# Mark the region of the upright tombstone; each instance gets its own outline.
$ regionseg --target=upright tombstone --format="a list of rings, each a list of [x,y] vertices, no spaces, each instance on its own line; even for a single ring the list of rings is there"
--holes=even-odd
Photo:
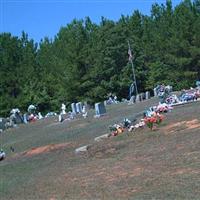
[[[21,115],[17,114],[16,117],[16,123],[18,124],[23,123],[23,117]]]
[[[157,88],[155,88],[153,89],[154,93],[154,97],[155,96],[159,95],[157,93]]]
[[[148,99],[150,99],[150,93],[151,92],[147,91],[145,93],[145,97],[146,101]]]
[[[66,114],[66,105],[63,103],[62,102],[61,108],[61,112],[62,114]]]
[[[0,130],[2,130],[2,131],[6,129],[6,119],[4,118],[0,118]]]
[[[136,99],[136,103],[139,102],[141,102],[141,94],[137,94]]]
[[[94,116],[99,117],[106,114],[106,110],[105,106],[103,102],[99,103],[95,103],[95,113],[96,115]]]
[[[38,112],[38,119],[43,119],[43,117],[41,113],[42,112]]]
[[[83,103],[79,102],[77,103],[76,104],[76,109],[77,113],[82,113],[82,104]]]
[[[86,106],[84,104],[82,108],[82,113],[86,113]]]
[[[23,121],[26,125],[28,122],[28,114],[26,112],[23,116]]]
[[[146,93],[142,93],[140,94],[141,96],[141,101],[145,100],[146,99],[145,96],[146,98],[145,94]]]
[[[78,102],[79,108],[82,114],[83,107],[83,103],[82,102]]]
[[[76,114],[77,113],[76,104],[77,103],[73,103],[71,104],[72,112],[72,113]]]
[[[76,105],[76,109],[77,113],[80,113],[79,107],[77,102],[75,105]]]
[[[58,120],[60,123],[64,121],[63,114],[61,112],[58,117]]]
[[[129,101],[128,105],[134,104],[136,101],[136,96],[133,95],[133,97],[132,95]]]

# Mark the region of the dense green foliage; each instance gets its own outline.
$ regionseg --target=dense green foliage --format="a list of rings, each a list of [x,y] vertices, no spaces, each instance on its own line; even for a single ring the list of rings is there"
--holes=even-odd
[[[41,111],[58,110],[62,102],[69,103],[79,101],[87,101],[91,103],[105,99],[109,93],[114,93],[121,98],[127,98],[128,94],[128,89],[133,80],[131,66],[128,60],[128,47],[127,42],[129,39],[133,52],[138,88],[140,92],[148,89],[152,89],[156,84],[161,83],[170,84],[176,89],[186,88],[194,85],[196,79],[200,79],[200,1],[196,0],[192,2],[189,0],[185,0],[173,9],[171,1],[167,1],[165,5],[160,5],[156,4],[152,5],[151,16],[146,16],[135,10],[131,16],[123,16],[116,22],[106,19],[102,17],[101,21],[99,25],[92,23],[89,17],[84,20],[74,20],[66,26],[61,28],[53,41],[45,37],[38,45],[23,32],[21,38],[13,36],[9,33],[4,33],[0,34],[0,78],[1,82],[0,93],[0,115],[7,115],[11,108],[17,107],[24,111],[30,103],[37,105]]]

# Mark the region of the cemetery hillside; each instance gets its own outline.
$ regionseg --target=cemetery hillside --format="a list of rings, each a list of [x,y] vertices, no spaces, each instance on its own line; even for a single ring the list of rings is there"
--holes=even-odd
[[[141,199],[169,200],[173,199],[182,200],[195,200],[200,199],[200,0],[183,0],[175,8],[170,0],[166,0],[165,4],[152,4],[150,16],[145,15],[136,10],[129,16],[121,15],[117,22],[102,17],[99,24],[93,23],[89,17],[82,19],[75,19],[70,23],[60,28],[54,38],[43,38],[38,45],[23,31],[20,37],[14,36],[10,33],[0,33],[0,165],[0,200],[12,200],[57,200],[61,199],[74,200],[112,200]]]
[[[91,104],[105,99],[109,93],[114,93],[120,98],[127,98],[128,94],[128,90],[133,78],[131,65],[128,59],[128,40],[132,51],[136,77],[139,93],[151,89],[157,85],[162,83],[172,85],[175,91],[186,88],[195,84],[194,80],[200,80],[200,0],[184,0],[174,8],[171,1],[168,1],[164,4],[152,4],[151,13],[148,17],[136,10],[129,16],[122,15],[118,21],[113,21],[102,17],[101,21],[98,25],[92,22],[89,17],[81,20],[75,20],[60,29],[53,39],[47,38],[43,38],[39,44],[36,44],[33,39],[29,38],[27,33],[22,32],[21,38],[14,36],[9,33],[1,33],[0,36],[0,99],[0,117],[6,117],[12,108],[17,107],[23,112],[27,110],[27,106],[31,104],[37,105],[42,114],[52,111],[57,111],[61,103],[65,102],[68,109],[71,102],[86,101]]]
[[[39,120],[29,124],[22,124],[17,128],[7,130],[1,134],[1,139],[2,147],[6,153],[6,158],[0,162],[0,188],[1,200],[14,199],[18,200],[25,199],[47,199],[51,200],[64,199],[154,199],[199,199],[200,195],[200,170],[199,166],[200,160],[200,117],[199,113],[200,105],[200,101],[196,101],[174,107],[173,111],[162,114],[164,117],[163,122],[151,130],[147,126],[136,128],[132,131],[125,130],[117,135],[99,140],[94,139],[106,134],[110,134],[109,126],[120,122],[125,118],[131,119],[141,117],[140,113],[150,106],[156,105],[159,99],[155,97],[135,104],[119,103],[106,106],[107,114],[99,118],[93,118],[94,112],[90,110],[86,119],[78,115],[74,120],[66,120],[61,123],[58,122],[57,117],[51,117]],[[75,151],[86,145],[89,147],[85,150]]]

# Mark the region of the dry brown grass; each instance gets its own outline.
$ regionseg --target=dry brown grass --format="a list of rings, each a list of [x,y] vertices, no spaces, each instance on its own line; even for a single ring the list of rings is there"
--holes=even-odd
[[[48,127],[41,129],[41,135],[48,131],[47,138],[39,138],[49,142],[49,137],[53,137],[56,141],[31,147],[29,144],[21,151],[15,153],[19,156],[17,158],[12,155],[0,165],[4,173],[2,187],[3,194],[2,199],[110,199],[198,199],[200,195],[199,184],[200,186],[200,172],[199,168],[200,158],[200,115],[195,111],[199,108],[200,103],[175,108],[172,113],[166,113],[165,120],[154,132],[147,128],[139,129],[135,132],[127,134],[125,133],[115,137],[111,137],[101,142],[94,142],[94,133],[90,132],[94,126],[96,131],[101,135],[106,132],[100,132],[104,124],[107,126],[109,118],[112,121],[112,116],[102,119],[94,119],[95,124],[90,123],[90,119],[86,122],[80,120],[80,124],[75,127],[75,122],[62,124],[57,131],[57,126]],[[78,147],[87,144],[91,144],[88,149],[88,153],[76,155],[73,151]],[[60,141],[55,138],[62,132],[64,138],[67,131],[72,130],[78,130],[71,133],[73,138],[66,138]],[[17,182],[15,189],[11,186]],[[37,124],[31,128],[37,129]]]

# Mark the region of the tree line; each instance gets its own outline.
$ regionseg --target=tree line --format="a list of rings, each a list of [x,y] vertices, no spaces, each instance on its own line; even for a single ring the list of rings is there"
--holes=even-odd
[[[109,93],[115,94],[120,98],[128,98],[129,87],[133,81],[133,75],[131,65],[128,59],[128,40],[131,46],[138,88],[139,92],[150,90],[160,83],[171,84],[176,91],[190,86],[194,86],[195,80],[200,79],[200,0],[184,0],[174,8],[171,1],[167,0],[165,4],[153,4],[149,16],[141,14],[137,9],[129,16],[122,15],[118,21],[113,21],[102,17],[99,24],[94,24],[88,16],[83,20],[75,19],[70,23],[60,29],[54,39],[50,39],[46,37],[37,44],[33,39],[28,39],[28,34],[23,31],[21,37],[14,36],[10,33],[0,33],[0,99],[0,116],[8,115],[11,108],[18,107],[23,111],[27,111],[27,106],[34,103],[43,112],[58,110],[63,101],[69,106],[71,102],[86,101],[92,103],[105,99]]]

